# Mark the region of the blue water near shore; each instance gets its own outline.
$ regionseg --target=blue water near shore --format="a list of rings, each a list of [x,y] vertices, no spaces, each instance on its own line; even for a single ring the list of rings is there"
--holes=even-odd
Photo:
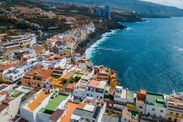
[[[87,56],[92,60],[95,65],[104,65],[110,67],[118,72],[119,80],[123,86],[132,90],[136,91],[142,88],[146,89],[153,92],[170,93],[174,90],[177,91],[183,91],[183,18],[163,18],[159,19],[149,19],[145,22],[137,23],[122,23],[128,26],[128,30],[113,30],[111,32],[104,34],[102,39],[101,39],[89,48],[86,52]]]

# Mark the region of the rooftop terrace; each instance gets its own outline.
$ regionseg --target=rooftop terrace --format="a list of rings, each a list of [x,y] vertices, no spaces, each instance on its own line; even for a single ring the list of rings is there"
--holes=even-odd
[[[162,94],[150,93],[148,91],[147,96],[147,104],[156,106],[157,107],[165,107],[165,103],[164,96]]]
[[[46,92],[41,91],[38,95],[37,93],[36,99],[35,97],[34,100],[29,103],[28,106],[28,107],[30,111],[34,111],[42,102],[43,100],[44,102],[44,98],[45,99],[51,94],[44,93]]]
[[[88,85],[88,86],[100,88],[104,89],[106,85],[106,82],[105,81],[101,81],[91,80],[89,84]]]
[[[130,99],[134,99],[134,94],[136,94],[132,91],[128,90],[127,94],[127,98]]]
[[[14,99],[18,97],[24,93],[17,90],[10,90],[9,92],[10,96]]]
[[[50,114],[52,114],[57,108],[61,103],[63,101],[68,97],[68,95],[59,93],[57,94],[58,93],[52,95],[53,99],[49,101],[49,102],[46,107],[41,109],[40,112]]]

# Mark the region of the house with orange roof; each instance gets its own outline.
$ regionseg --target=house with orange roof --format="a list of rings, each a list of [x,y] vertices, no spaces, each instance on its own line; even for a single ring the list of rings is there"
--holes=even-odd
[[[72,115],[74,111],[78,108],[80,104],[75,102],[69,101],[67,102],[65,108],[66,106],[65,113],[64,115],[63,113],[59,122],[70,122],[71,120]]]
[[[91,98],[98,99],[101,103],[104,99],[104,96],[105,88],[107,84],[107,83],[108,82],[104,81],[91,80],[87,86],[86,93],[86,97],[93,97]]]
[[[94,79],[99,80],[104,80],[109,81],[110,71],[110,69],[104,66],[95,66],[94,69]]]
[[[139,112],[144,113],[145,111],[145,102],[147,95],[147,94],[146,90],[142,89],[141,90],[137,92],[136,101],[136,107]]]
[[[40,121],[45,122],[55,121],[57,122],[65,112],[65,106],[68,101],[68,100],[70,97],[70,95],[68,94],[60,93],[60,92],[56,90],[54,91],[53,92],[53,93],[50,99],[48,105],[47,103],[46,107],[40,109],[38,113],[37,114],[37,121],[40,122]]]
[[[49,83],[49,79],[50,80],[52,76],[50,75],[53,73],[53,69],[49,68],[47,69],[40,67],[39,67],[32,69],[32,70],[24,75],[20,80],[22,85],[25,86],[30,87],[34,89],[39,89],[43,88],[45,84]]]
[[[9,69],[9,68],[14,66],[18,64],[20,62],[17,61],[3,65],[0,65],[0,71],[3,71]]]
[[[76,73],[74,72],[69,72],[67,73],[61,77],[64,82],[67,82],[71,80],[73,75]]]
[[[37,120],[37,114],[41,108],[47,107],[46,106],[49,102],[50,98],[53,93],[54,92],[52,92],[48,89],[42,89],[39,91],[30,98],[27,102],[23,103],[21,107],[20,108],[20,116],[24,119],[30,122],[36,122]]]

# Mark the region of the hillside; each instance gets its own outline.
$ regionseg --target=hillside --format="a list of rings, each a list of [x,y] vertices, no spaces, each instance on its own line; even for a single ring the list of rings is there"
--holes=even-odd
[[[132,10],[139,12],[144,17],[174,17],[183,16],[183,9],[181,9],[174,7],[166,6],[149,2],[147,2],[136,0],[93,0],[93,4],[97,5],[101,5],[108,4],[112,6],[112,7],[121,8],[125,9]],[[54,0],[56,1],[73,2],[88,4],[91,4],[91,0]],[[50,1],[48,0],[41,0],[44,1]]]

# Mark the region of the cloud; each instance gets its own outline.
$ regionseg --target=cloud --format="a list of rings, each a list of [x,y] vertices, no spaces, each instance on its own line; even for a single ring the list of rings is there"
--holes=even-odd
[[[161,4],[169,6],[174,6],[180,8],[182,8],[183,10],[183,0],[140,0],[143,1],[151,2]]]

